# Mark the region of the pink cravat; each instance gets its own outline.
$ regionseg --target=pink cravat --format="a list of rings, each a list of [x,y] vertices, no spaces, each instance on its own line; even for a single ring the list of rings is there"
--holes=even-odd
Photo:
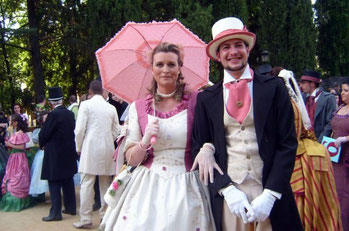
[[[241,124],[246,117],[249,111],[251,103],[251,99],[248,86],[248,82],[252,80],[253,79],[239,79],[234,82],[226,83],[225,85],[229,90],[229,95],[227,105],[227,111],[229,114],[231,116]]]

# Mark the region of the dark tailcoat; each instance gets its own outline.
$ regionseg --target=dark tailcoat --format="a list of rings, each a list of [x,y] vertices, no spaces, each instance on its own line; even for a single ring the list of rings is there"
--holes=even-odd
[[[314,118],[314,131],[318,141],[319,142],[321,143],[323,136],[330,136],[332,132],[332,130],[330,122],[336,109],[336,101],[335,96],[328,92],[323,91],[319,96],[318,100],[316,102],[316,106]]]
[[[288,93],[281,80],[274,77],[262,75],[255,73],[253,83],[253,112],[256,133],[260,156],[264,162],[262,183],[263,187],[283,194],[281,199],[276,201],[270,215],[271,222],[273,230],[292,231],[303,230],[289,181],[294,167],[297,145],[294,123],[294,116]],[[220,175],[216,170],[214,176],[214,183],[209,185],[212,208],[217,230],[221,230],[222,209],[224,198],[218,194],[218,191],[231,183],[231,179],[227,174],[227,156],[226,141],[223,118],[224,112],[223,90],[222,81],[198,94],[194,123],[192,143],[192,158],[194,159],[204,143],[208,142],[213,143],[216,149],[215,156],[216,161],[223,171],[225,175]]]
[[[75,147],[74,135],[75,123],[74,114],[63,106],[59,106],[50,112],[39,134],[39,142],[40,148],[44,148],[44,157],[41,178],[53,181],[56,180],[61,180],[73,177],[73,176],[77,171],[77,163],[76,165],[77,155]]]

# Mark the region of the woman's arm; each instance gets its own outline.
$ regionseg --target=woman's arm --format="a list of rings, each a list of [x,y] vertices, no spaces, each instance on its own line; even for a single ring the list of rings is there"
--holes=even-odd
[[[139,143],[131,147],[126,151],[125,156],[126,162],[131,166],[136,166],[143,162],[146,159],[147,155],[147,149],[143,148],[141,142],[141,140]]]
[[[18,145],[10,143],[11,142],[5,141],[5,145],[8,147],[16,149],[25,150],[25,144],[18,144]]]
[[[151,148],[150,140],[152,136],[157,136],[159,132],[158,120],[154,120],[148,121],[145,130],[144,135],[142,135],[141,129],[139,124],[139,120],[136,108],[135,103],[131,103],[129,111],[129,116],[128,133],[126,138],[125,153],[125,161],[131,166],[136,166],[143,162],[147,157],[147,150]]]

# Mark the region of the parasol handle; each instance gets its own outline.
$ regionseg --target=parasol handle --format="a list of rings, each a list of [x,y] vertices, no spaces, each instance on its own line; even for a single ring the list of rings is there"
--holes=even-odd
[[[157,137],[156,136],[152,136],[150,141],[152,146],[153,145],[156,143],[157,139]]]

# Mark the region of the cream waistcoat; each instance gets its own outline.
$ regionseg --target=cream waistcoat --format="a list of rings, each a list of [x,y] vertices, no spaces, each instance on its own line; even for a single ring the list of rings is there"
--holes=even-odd
[[[239,123],[226,112],[226,106],[224,110],[224,124],[226,137],[228,160],[227,168],[228,170],[228,174],[234,183],[240,184],[246,179],[253,179],[261,184],[262,177],[263,163],[262,159],[260,158],[257,141],[253,116],[253,105],[251,102],[251,106],[248,114],[242,124]]]

